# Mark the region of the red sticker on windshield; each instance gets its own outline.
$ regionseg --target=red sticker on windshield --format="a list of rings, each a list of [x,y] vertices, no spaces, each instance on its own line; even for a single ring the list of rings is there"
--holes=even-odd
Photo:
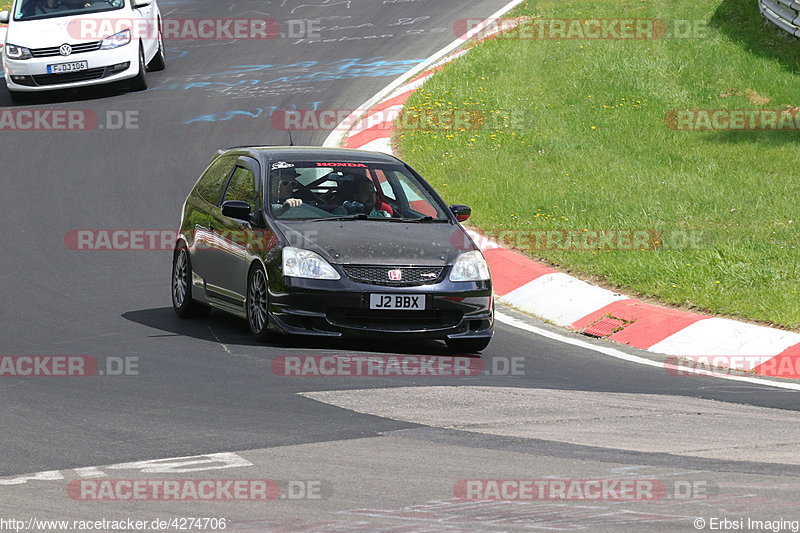
[[[368,168],[367,164],[357,163],[317,163],[317,167],[338,167],[359,168]]]

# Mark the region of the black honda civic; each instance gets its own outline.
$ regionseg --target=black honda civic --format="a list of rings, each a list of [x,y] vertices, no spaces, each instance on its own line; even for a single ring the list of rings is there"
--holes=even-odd
[[[173,257],[172,298],[175,311],[180,317],[200,316],[215,308],[246,319],[254,336],[262,341],[277,333],[335,337],[368,336],[443,339],[452,350],[469,353],[482,351],[493,336],[493,304],[490,274],[484,257],[459,223],[469,218],[470,208],[460,205],[447,206],[438,195],[412,168],[393,156],[363,151],[309,147],[241,147],[219,151],[187,197]]]

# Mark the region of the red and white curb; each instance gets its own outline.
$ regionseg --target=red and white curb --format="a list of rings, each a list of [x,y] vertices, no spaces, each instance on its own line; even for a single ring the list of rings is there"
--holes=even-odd
[[[695,358],[714,358],[714,365],[771,376],[800,379],[800,333],[792,332],[650,304],[591,284],[532,260],[521,254],[502,247],[472,230],[467,230],[482,250],[491,268],[497,301],[529,313],[560,326],[595,337],[604,338],[651,352],[673,356]],[[324,146],[366,150],[393,154],[391,139],[393,125],[410,96],[447,63],[470,51],[463,48],[465,40],[485,29],[488,22],[501,16],[522,1],[516,0],[475,29],[463,39],[459,39],[421,65],[403,75],[355,111],[335,129],[325,142]]]

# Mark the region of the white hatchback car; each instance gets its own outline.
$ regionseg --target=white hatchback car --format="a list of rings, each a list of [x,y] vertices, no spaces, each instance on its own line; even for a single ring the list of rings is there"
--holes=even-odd
[[[129,80],[131,90],[143,90],[147,88],[146,70],[161,70],[165,68],[165,59],[160,12],[155,0],[14,0],[11,12],[0,12],[0,23],[8,23],[2,54],[6,83],[13,101],[20,101],[26,93],[87,86]]]

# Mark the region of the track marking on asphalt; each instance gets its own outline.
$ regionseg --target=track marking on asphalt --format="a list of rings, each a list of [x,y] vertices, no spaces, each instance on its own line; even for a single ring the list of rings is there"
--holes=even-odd
[[[211,327],[210,324],[206,324],[208,329],[216,340],[217,342],[224,350],[228,355],[234,355],[227,345],[223,343]]]
[[[593,351],[632,363],[655,367],[665,370],[675,370],[684,373],[693,373],[709,377],[749,383],[777,388],[800,391],[800,384],[780,382],[753,377],[730,375],[709,375],[709,371],[676,366],[665,362],[659,362],[623,352],[610,347],[598,346],[588,342],[572,338],[531,325],[510,316],[497,312],[495,318],[503,323],[531,333],[557,341]]]
[[[62,481],[68,479],[65,473],[72,472],[80,478],[88,478],[107,477],[108,473],[103,470],[132,471],[142,474],[169,474],[192,473],[254,466],[252,462],[233,452],[225,452],[200,455],[178,457],[121,463],[99,467],[86,467],[61,471],[57,470],[34,473],[5,478],[0,478],[0,487],[5,486],[23,485],[30,481]]]
[[[509,528],[510,523],[518,527],[560,531],[592,530],[602,526],[615,525],[646,524],[658,521],[687,521],[697,516],[691,515],[673,514],[656,509],[622,509],[613,502],[595,502],[587,503],[552,501],[494,501],[453,499],[437,500],[400,507],[357,508],[339,512],[336,514],[384,519],[402,520],[409,530],[441,530],[463,531],[468,529],[458,527],[474,522],[484,526]],[[453,529],[442,529],[448,525]]]

